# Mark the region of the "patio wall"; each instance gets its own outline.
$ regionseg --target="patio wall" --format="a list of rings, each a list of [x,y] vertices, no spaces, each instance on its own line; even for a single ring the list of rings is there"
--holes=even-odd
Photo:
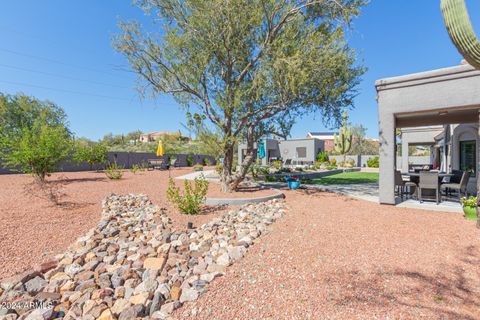
[[[427,164],[432,164],[432,161],[430,156],[409,156],[408,159],[408,164],[420,165],[422,164],[426,165]],[[397,166],[399,170],[405,171],[402,167],[402,160],[403,160],[402,156],[397,156]],[[407,169],[408,171],[408,167],[407,165]]]
[[[115,162],[119,165],[127,169],[131,168],[134,164],[138,164],[138,165],[146,163],[150,159],[160,159],[153,153],[123,152],[108,152],[107,156],[109,162]],[[91,170],[89,163],[77,163],[70,160],[64,162],[59,165],[59,171],[64,172],[87,171]],[[187,160],[188,154],[169,154],[161,157],[160,158],[167,160],[167,157],[176,157],[177,159],[176,167],[188,167]],[[192,164],[202,163],[205,158],[209,159],[211,165],[216,165],[215,159],[211,156],[205,155],[192,155]],[[1,160],[0,162],[0,174],[8,174],[17,173],[19,172],[10,170],[1,165]],[[102,165],[95,165],[92,169],[95,170],[104,168]]]
[[[345,160],[349,161],[351,160],[355,161],[355,167],[367,167],[367,161],[372,158],[376,157],[376,155],[347,155]],[[341,155],[331,155],[330,154],[329,159],[335,159],[338,163],[343,161],[344,157]]]

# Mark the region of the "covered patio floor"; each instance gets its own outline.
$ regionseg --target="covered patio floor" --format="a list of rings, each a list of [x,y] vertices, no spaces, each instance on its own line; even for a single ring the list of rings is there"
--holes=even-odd
[[[319,190],[332,192],[345,195],[357,199],[376,203],[380,203],[379,194],[379,183],[369,183],[367,184],[334,185],[324,186],[316,185],[308,186],[311,188],[319,189]],[[395,197],[395,206],[400,207],[418,209],[434,211],[463,213],[462,207],[458,202],[450,201],[442,201],[438,206],[435,202],[427,201],[421,203],[415,199],[402,199],[399,197]]]

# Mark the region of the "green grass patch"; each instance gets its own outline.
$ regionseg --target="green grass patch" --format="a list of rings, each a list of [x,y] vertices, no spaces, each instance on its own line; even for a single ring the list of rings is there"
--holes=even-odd
[[[322,185],[345,185],[352,184],[373,183],[378,182],[379,178],[379,173],[371,172],[347,172],[320,178],[318,179],[313,179],[311,184]]]

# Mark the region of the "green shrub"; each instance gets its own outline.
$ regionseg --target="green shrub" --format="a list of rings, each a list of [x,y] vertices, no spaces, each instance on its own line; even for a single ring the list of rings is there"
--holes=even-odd
[[[203,171],[203,166],[200,164],[196,164],[193,166],[194,170],[195,171]]]
[[[149,166],[148,164],[149,163],[143,162],[139,164],[140,171],[143,172],[147,170]]]
[[[209,158],[204,158],[203,161],[203,165],[205,166],[209,166],[210,165],[210,161]]]
[[[322,163],[327,162],[329,161],[329,157],[327,153],[325,152],[319,152],[317,156],[316,161]]]
[[[140,166],[141,165],[135,164],[134,163],[130,169],[130,173],[131,171],[134,175],[135,174],[140,171],[142,170]]]
[[[477,197],[471,196],[469,198],[465,197],[461,198],[460,202],[464,208],[466,206],[471,207],[477,207],[478,201]]]
[[[368,159],[367,162],[368,167],[373,168],[379,168],[379,156],[375,156],[375,157]]]
[[[277,169],[280,169],[282,166],[282,161],[278,160],[274,161],[272,161],[271,164],[271,166]]]
[[[75,152],[74,156],[74,160],[78,162],[88,162],[91,171],[93,169],[93,165],[98,164],[105,164],[107,161],[107,147],[103,144],[99,143],[87,144],[83,144],[77,143]]]
[[[208,182],[203,176],[195,178],[193,185],[187,180],[184,181],[184,190],[183,195],[179,187],[175,186],[174,180],[170,177],[169,181],[169,185],[167,191],[167,197],[169,201],[179,209],[182,213],[190,215],[194,215],[199,213],[202,204],[205,201],[208,190]]]
[[[9,152],[3,155],[3,159],[7,165],[21,170],[25,172],[30,173],[39,179],[40,181],[44,181],[47,176],[58,168],[59,163],[67,158],[70,154],[72,141],[67,131],[63,126],[53,127],[42,123],[38,121],[30,128],[22,131],[15,143],[9,146]]]
[[[60,162],[71,156],[73,142],[68,127],[67,117],[63,109],[51,102],[39,100],[22,94],[12,95],[5,95],[0,93],[0,157],[4,166],[16,171],[32,173],[39,181],[44,182],[46,176],[57,169]]]
[[[265,182],[275,182],[278,180],[274,177],[269,175],[266,175],[265,178]]]
[[[122,178],[123,174],[123,167],[118,165],[114,162],[115,163],[111,163],[106,167],[105,172],[105,174],[109,179],[114,180],[118,180]]]
[[[337,160],[334,158],[333,158],[329,159],[329,161],[330,165],[334,166],[337,165]]]
[[[218,163],[215,167],[215,172],[216,170],[217,174],[221,175],[223,170],[223,165],[219,164]]]
[[[337,168],[337,166],[335,165],[329,165],[325,168],[328,170],[336,170]]]
[[[188,155],[186,160],[187,162],[187,166],[190,167],[193,165],[193,159],[192,155]]]
[[[259,175],[259,171],[260,167],[256,165],[251,165],[248,170],[248,171],[254,180],[257,180]]]

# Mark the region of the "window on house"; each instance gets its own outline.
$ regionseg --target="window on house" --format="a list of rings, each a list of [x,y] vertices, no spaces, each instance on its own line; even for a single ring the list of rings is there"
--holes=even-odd
[[[297,158],[306,158],[306,147],[298,147],[296,148]]]
[[[460,170],[464,171],[468,171],[472,173],[475,173],[476,167],[476,142],[474,141],[461,141],[460,144]]]

